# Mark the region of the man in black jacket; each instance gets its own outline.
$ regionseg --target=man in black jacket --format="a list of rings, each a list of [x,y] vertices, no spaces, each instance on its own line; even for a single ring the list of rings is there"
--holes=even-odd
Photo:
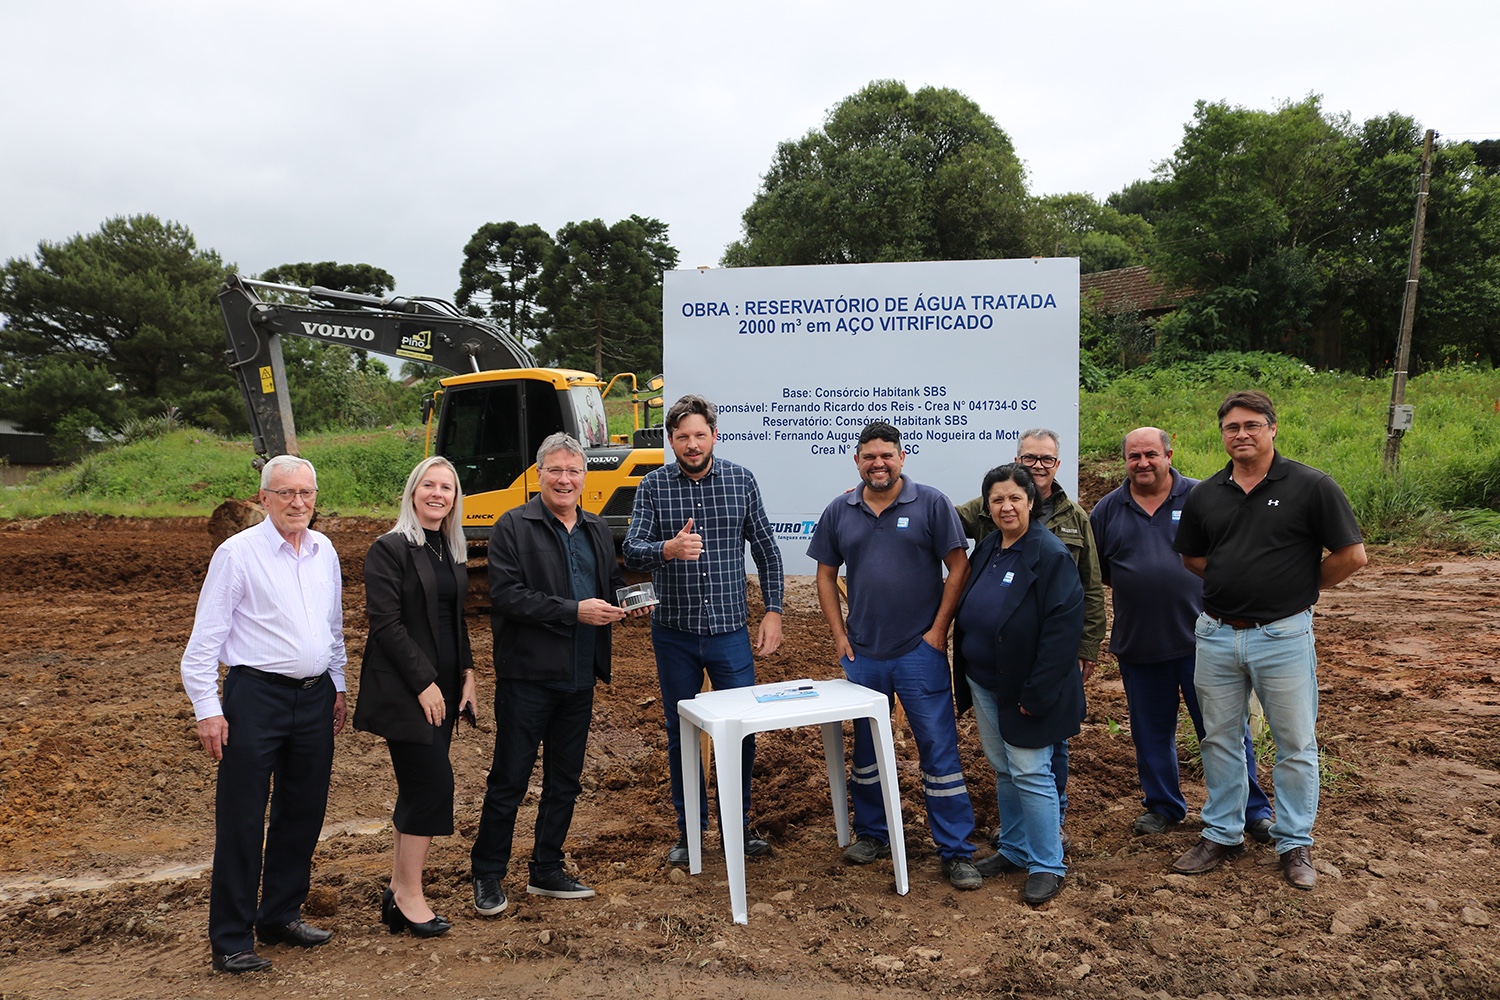
[[[623,583],[610,531],[601,518],[580,508],[587,460],[579,442],[563,432],[545,438],[536,455],[541,495],[499,517],[490,536],[488,554],[494,644],[496,744],[478,831],[471,854],[475,908],[484,916],[499,914],[509,903],[501,884],[508,869],[517,809],[527,789],[540,745],[547,744],[527,892],[537,895],[571,899],[591,898],[596,892],[563,870],[563,847],[579,791],[596,680],[610,681],[611,625],[627,614],[610,600]]]

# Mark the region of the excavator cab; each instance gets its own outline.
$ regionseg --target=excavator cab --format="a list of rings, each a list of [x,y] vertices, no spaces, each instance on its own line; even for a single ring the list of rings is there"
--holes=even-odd
[[[561,369],[535,368],[459,375],[444,379],[436,430],[431,439],[431,450],[454,463],[464,494],[465,534],[472,538],[486,538],[496,518],[506,510],[523,504],[539,491],[535,461],[537,450],[548,435],[565,430],[584,446],[589,474],[582,500],[584,508],[603,515],[620,534],[628,522],[631,501],[640,476],[661,465],[661,455],[610,441],[600,381],[590,373]]]

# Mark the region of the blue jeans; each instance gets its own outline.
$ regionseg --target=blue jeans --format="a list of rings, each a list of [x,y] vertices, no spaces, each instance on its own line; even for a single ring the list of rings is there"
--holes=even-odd
[[[706,673],[715,691],[754,685],[754,665],[747,627],[716,635],[700,635],[653,624],[652,635],[668,740],[669,770],[672,796],[679,832],[685,834],[686,826],[678,703],[695,697],[703,690],[703,678]],[[743,740],[742,804],[744,823],[749,824],[754,746],[754,736],[748,736]],[[702,807],[700,813],[705,830],[708,822],[707,799],[701,772],[698,793]]]
[[[1127,701],[1132,740],[1135,745],[1138,775],[1143,794],[1143,807],[1176,823],[1185,818],[1187,806],[1181,791],[1177,740],[1179,703],[1185,703],[1200,746],[1205,733],[1203,718],[1194,684],[1195,656],[1191,654],[1183,657],[1144,664],[1118,661]],[[1259,785],[1255,753],[1247,724],[1243,731],[1244,759],[1248,782],[1246,823],[1272,818],[1272,805]]]
[[[1318,707],[1315,648],[1310,610],[1254,628],[1237,630],[1204,614],[1198,617],[1195,628],[1197,640],[1195,682],[1205,733],[1200,743],[1208,795],[1202,813],[1205,839],[1228,846],[1242,843],[1249,784],[1243,754],[1243,731],[1252,689],[1259,698],[1278,749],[1274,768],[1275,820],[1271,831],[1279,854],[1311,843],[1319,796],[1319,762],[1315,731]]]
[[[946,654],[920,640],[914,650],[890,660],[862,656],[839,661],[849,681],[892,696],[899,696],[918,747],[922,784],[930,830],[942,858],[972,858],[973,848],[968,839],[974,832],[974,816],[960,760],[949,663]],[[854,721],[854,750],[850,787],[855,833],[890,842],[869,720]]]
[[[1058,788],[1052,769],[1054,745],[1035,748],[1018,747],[1004,741],[999,728],[997,703],[994,693],[969,679],[976,721],[984,753],[996,773],[1001,832],[999,850],[1007,859],[1032,873],[1046,872],[1061,876],[1066,875],[1059,823]]]

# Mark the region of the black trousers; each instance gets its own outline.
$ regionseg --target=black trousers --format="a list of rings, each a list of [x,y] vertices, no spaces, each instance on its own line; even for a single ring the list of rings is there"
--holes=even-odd
[[[253,923],[282,925],[298,918],[309,891],[311,858],[324,820],[333,758],[333,715],[336,692],[331,678],[325,675],[308,688],[291,686],[232,667],[224,683],[223,709],[230,733],[218,769],[216,800],[216,836],[209,911],[209,939],[215,952],[232,954],[253,947]]]
[[[472,875],[504,877],[507,873],[517,812],[529,784],[540,746],[544,744],[542,789],[535,829],[530,872],[537,876],[560,868],[564,857],[562,847],[570,826],[578,793],[593,705],[593,690],[562,691],[524,680],[497,679],[495,707],[496,744],[478,831],[471,853]]]

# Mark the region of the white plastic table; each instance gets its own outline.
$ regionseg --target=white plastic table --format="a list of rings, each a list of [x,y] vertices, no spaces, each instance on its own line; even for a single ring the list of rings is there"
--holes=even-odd
[[[819,692],[815,697],[769,702],[756,701],[756,693],[788,686],[783,683],[705,692],[678,704],[681,732],[681,754],[690,874],[702,873],[701,801],[697,793],[701,765],[698,732],[707,733],[713,741],[721,823],[734,923],[747,924],[741,776],[743,738],[756,732],[811,725],[821,726],[839,847],[850,843],[842,721],[864,718],[870,720],[884,802],[897,892],[905,896],[909,889],[894,745],[890,720],[890,703],[883,693],[840,679],[807,682]]]

